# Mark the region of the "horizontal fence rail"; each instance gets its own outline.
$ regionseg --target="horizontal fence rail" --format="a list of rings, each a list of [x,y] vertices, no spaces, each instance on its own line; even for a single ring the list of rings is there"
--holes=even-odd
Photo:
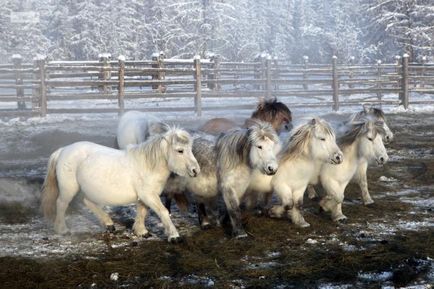
[[[8,115],[12,116],[33,115],[44,116],[48,113],[67,113],[122,112],[128,109],[135,109],[133,100],[141,100],[155,103],[155,106],[139,109],[145,111],[165,112],[176,111],[191,111],[200,116],[202,111],[230,109],[252,109],[255,103],[243,103],[240,99],[263,97],[294,97],[298,100],[289,106],[310,107],[330,107],[336,111],[342,106],[364,103],[373,103],[403,105],[406,109],[412,103],[433,104],[432,98],[420,101],[412,101],[411,93],[434,94],[434,64],[426,63],[409,63],[407,54],[394,63],[358,64],[340,63],[336,57],[332,58],[330,64],[310,64],[306,56],[301,64],[293,64],[270,57],[261,57],[252,62],[222,62],[218,56],[207,59],[165,59],[163,54],[153,55],[151,60],[132,61],[120,56],[118,60],[111,60],[109,55],[103,54],[98,61],[48,61],[43,58],[35,59],[33,63],[23,63],[20,55],[13,55],[11,64],[0,64],[0,116]],[[90,107],[76,106],[79,101],[90,100],[106,101],[104,107]],[[222,99],[223,107],[207,100],[213,98]],[[181,105],[168,102],[171,100],[184,99]],[[233,106],[228,104],[230,99],[239,99]],[[394,94],[396,98],[384,98],[385,94]],[[163,105],[159,104],[164,101],[169,103]]]

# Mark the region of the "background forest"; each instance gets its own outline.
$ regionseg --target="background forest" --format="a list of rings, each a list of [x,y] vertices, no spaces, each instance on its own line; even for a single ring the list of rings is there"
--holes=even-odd
[[[427,55],[432,61],[434,44],[434,0],[428,0],[227,0],[94,0],[0,0],[0,62],[8,62],[13,54],[21,54],[27,61],[39,54],[47,55],[49,59],[81,60],[96,59],[99,53],[107,52],[116,57],[121,54],[130,59],[149,59],[152,53],[162,51],[169,57],[188,58],[196,54],[205,57],[211,53],[218,54],[225,60],[252,60],[259,54],[264,52],[295,63],[301,62],[304,54],[309,56],[310,62],[329,62],[332,55],[337,55],[341,62],[353,56],[356,62],[392,61],[397,54],[409,53],[414,62]],[[35,21],[21,21],[15,17],[15,12],[29,12],[35,14]]]

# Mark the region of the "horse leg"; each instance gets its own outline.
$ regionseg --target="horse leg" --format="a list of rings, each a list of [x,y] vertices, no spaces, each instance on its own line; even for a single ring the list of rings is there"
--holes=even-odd
[[[216,226],[220,226],[220,215],[218,203],[218,197],[214,197],[207,200],[207,207],[208,207],[211,214],[212,221]]]
[[[170,215],[171,211],[172,197],[172,195],[168,193],[165,196],[165,202],[164,206],[165,206],[169,213]]]
[[[68,207],[70,203],[79,190],[78,184],[70,182],[68,184],[69,186],[64,185],[64,182],[62,182],[62,179],[58,178],[59,188],[59,195],[56,201],[56,215],[54,223],[54,229],[56,233],[61,234],[66,234],[68,231],[65,220],[65,214]]]
[[[275,184],[274,186],[274,190],[279,199],[280,199],[281,205],[276,205],[272,207],[269,211],[269,213],[270,217],[275,218],[281,218],[286,214],[288,210],[292,209],[294,203],[293,202],[293,196],[291,188],[287,185],[283,183],[279,183],[281,184]]]
[[[151,235],[146,228],[145,223],[145,219],[147,215],[148,210],[144,204],[139,200],[138,199],[136,206],[136,214],[135,221],[133,225],[133,231],[135,235],[140,237],[147,238],[151,236]]]
[[[364,205],[369,205],[374,203],[373,199],[371,197],[368,190],[367,173],[367,168],[368,164],[366,163],[362,163],[358,168],[356,173],[357,181],[358,184],[361,190],[362,202],[363,200]]]
[[[201,229],[205,230],[210,228],[211,226],[208,216],[206,211],[205,204],[201,202],[197,203],[198,216],[199,222]]]
[[[232,229],[232,233],[235,238],[243,238],[247,237],[247,233],[245,231],[242,226],[241,217],[241,211],[239,205],[240,205],[239,200],[236,193],[233,188],[223,189],[223,194],[224,202],[225,202],[228,214],[231,221]]]
[[[318,193],[316,191],[314,186],[312,185],[308,185],[307,190],[308,194],[308,198],[312,200],[313,199],[317,198],[318,197]]]
[[[271,191],[272,192],[267,192],[259,195],[256,207],[256,211],[259,216],[263,216],[267,214],[265,213],[268,212],[270,208],[269,205],[270,205],[273,192]]]
[[[338,221],[340,222],[346,220],[346,216],[343,215],[341,206],[344,198],[344,189],[346,188],[335,181],[327,180],[329,181],[324,182],[323,185],[326,192],[326,196],[324,196],[320,202],[320,205],[323,210],[327,212],[331,212],[331,217],[333,221]]]
[[[107,231],[112,232],[116,231],[115,230],[114,224],[112,220],[108,214],[99,206],[86,198],[83,198],[83,202],[86,206],[88,208],[94,213],[102,224],[106,227]]]
[[[303,199],[304,193],[306,188],[305,188],[294,191],[293,196],[293,207],[288,212],[290,216],[292,221],[296,226],[304,228],[309,226],[311,225],[307,222],[306,222],[301,212],[303,204]]]
[[[172,243],[178,243],[182,241],[182,240],[178,232],[171,219],[168,211],[162,203],[158,196],[153,195],[148,192],[145,194],[140,194],[140,199],[144,204],[155,212],[162,222],[165,230],[165,232],[168,237],[168,241]]]
[[[344,188],[341,187],[338,191],[336,191],[334,195],[334,199],[336,204],[333,209],[332,211],[332,215],[331,216],[333,221],[338,222],[345,222],[347,219],[347,217],[343,214],[342,209],[342,205],[344,198]]]

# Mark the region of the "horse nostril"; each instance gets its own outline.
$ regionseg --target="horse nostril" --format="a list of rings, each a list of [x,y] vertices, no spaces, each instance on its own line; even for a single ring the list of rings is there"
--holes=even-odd
[[[272,166],[268,166],[268,171],[270,172],[274,172],[274,168]]]
[[[380,162],[383,163],[384,163],[385,160],[384,157],[380,157]]]
[[[197,177],[197,173],[198,174],[196,169],[193,169],[192,171],[195,177],[196,175]]]

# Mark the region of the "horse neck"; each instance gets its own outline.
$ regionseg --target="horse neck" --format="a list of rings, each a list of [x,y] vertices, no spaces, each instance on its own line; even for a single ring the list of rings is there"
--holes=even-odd
[[[359,162],[363,161],[364,158],[359,156],[360,144],[360,140],[356,139],[353,143],[342,148],[342,153],[343,151],[344,157],[343,162],[348,164],[352,167],[353,166],[357,166]]]
[[[170,170],[169,170],[166,156],[167,152],[167,146],[162,147],[162,143],[160,142],[166,141],[162,138],[158,138],[160,139],[151,140],[141,144],[129,150],[130,155],[131,154],[132,158],[141,170],[149,172],[157,173],[163,176],[167,175],[167,178],[170,174]],[[149,155],[149,153],[153,153],[155,155]]]

